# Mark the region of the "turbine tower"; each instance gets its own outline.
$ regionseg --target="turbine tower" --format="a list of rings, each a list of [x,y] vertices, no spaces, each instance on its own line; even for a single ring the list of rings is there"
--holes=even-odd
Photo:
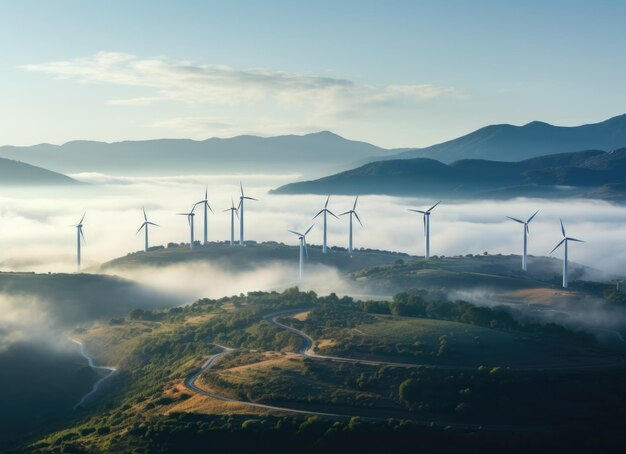
[[[565,236],[566,234],[563,224],[561,219],[560,221],[563,238],[554,248],[550,253],[551,254],[563,244],[564,244],[564,250],[563,273],[563,285],[562,283],[563,288],[568,288],[568,241],[581,242],[585,241]]]
[[[527,221],[523,221],[509,216],[505,216],[514,221],[523,225],[523,246],[522,263],[522,267],[523,271],[527,272],[527,245],[529,232],[529,228],[528,224],[532,221],[539,211],[538,209]]]
[[[82,241],[86,241],[83,233],[83,221],[85,217],[86,213],[84,213],[79,223],[74,226],[77,230],[77,271],[80,272],[81,268],[81,239],[82,237]]]
[[[214,213],[208,202],[208,189],[209,188],[205,187],[205,196],[203,200],[197,202],[193,205],[194,207],[198,205],[202,204],[204,209],[204,231],[203,244],[206,245],[208,244],[208,214],[207,209]]]
[[[230,224],[230,246],[233,246],[235,241],[234,240],[234,220],[235,214],[238,218],[238,210],[239,209],[234,206],[234,202],[231,197],[231,208],[229,208],[225,210],[222,210],[225,212],[230,211],[230,215],[231,219]]]
[[[148,222],[147,216],[145,210],[145,208],[143,208],[144,223],[141,226],[136,233],[137,234],[143,229],[145,229],[145,239],[144,252],[148,252],[149,244],[149,237],[148,226],[150,225],[157,226],[159,225],[149,221]]]
[[[238,208],[239,212],[240,230],[240,234],[239,243],[242,247],[245,245],[244,232],[244,200],[249,200],[258,201],[257,199],[245,196],[243,189],[242,183],[240,181],[240,185],[241,191],[240,200]]]
[[[348,251],[351,255],[353,251],[353,214],[361,226],[364,227],[356,211],[356,207],[358,200],[359,195],[357,195],[352,209],[340,214],[339,216],[349,215],[349,244]]]
[[[193,249],[194,245],[194,218],[195,214],[194,212],[195,206],[192,206],[192,210],[188,213],[178,213],[178,215],[187,216],[188,224],[189,222],[190,232],[190,249]]]
[[[300,241],[299,254],[299,280],[302,281],[304,273],[304,259],[305,253],[308,259],[308,251],[306,241],[306,236],[312,229],[314,224],[307,229],[307,231],[303,234],[292,230],[288,230],[297,236]]]
[[[323,253],[326,254],[327,252],[327,214],[331,214],[333,216],[338,219],[336,215],[329,210],[327,208],[329,201],[330,195],[328,195],[326,202],[323,209],[315,215],[312,219],[314,219],[318,216],[323,213]]]
[[[411,211],[423,214],[424,231],[425,239],[425,257],[427,260],[430,256],[430,219],[431,211],[442,202],[440,201],[425,211],[413,209],[408,209]]]

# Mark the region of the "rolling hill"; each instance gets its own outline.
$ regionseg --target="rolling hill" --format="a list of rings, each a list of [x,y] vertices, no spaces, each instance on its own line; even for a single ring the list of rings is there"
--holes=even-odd
[[[445,163],[450,163],[464,159],[482,159],[513,162],[544,155],[592,149],[608,151],[626,146],[626,113],[598,123],[569,127],[556,126],[536,120],[521,127],[508,124],[490,125],[458,138],[424,148],[405,150],[393,156],[392,159],[409,159],[421,157],[433,158]]]
[[[0,185],[7,186],[30,186],[69,185],[82,184],[77,181],[65,175],[18,161],[10,159],[0,158]]]
[[[623,182],[623,176],[626,171],[626,148],[609,152],[596,150],[548,155],[517,162],[509,162],[468,159],[446,164],[433,159],[421,158],[406,160],[392,160],[370,163],[355,169],[316,180],[293,183],[280,187],[272,192],[280,194],[294,194],[309,193],[415,195],[461,198],[475,197],[504,198],[523,196],[561,197],[574,196],[593,197],[618,201],[626,200],[626,193]]]
[[[253,136],[239,136],[227,139],[213,138],[202,141],[183,139],[167,139],[110,143],[87,141],[73,141],[61,145],[41,144],[28,147],[0,146],[0,157],[22,160],[63,172],[102,172],[106,173],[127,172],[139,173],[188,172],[248,171],[261,172],[287,172],[310,173],[314,171],[328,171],[346,166],[353,162],[376,156],[386,155],[390,151],[363,142],[351,141],[327,131],[299,136],[289,135],[265,138]]]

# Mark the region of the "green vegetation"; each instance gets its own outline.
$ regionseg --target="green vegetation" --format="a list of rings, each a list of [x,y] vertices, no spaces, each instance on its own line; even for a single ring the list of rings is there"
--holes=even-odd
[[[527,447],[551,446],[562,433],[582,427],[602,437],[607,447],[625,411],[626,379],[624,366],[595,368],[597,358],[616,360],[615,352],[604,349],[586,335],[559,327],[517,320],[514,312],[501,308],[479,308],[464,302],[427,301],[424,293],[399,294],[391,301],[364,302],[290,289],[283,292],[258,292],[216,300],[204,299],[183,308],[131,312],[128,317],[79,333],[99,363],[116,364],[120,370],[99,396],[79,412],[67,428],[32,439],[22,449],[46,452],[187,452],[200,449],[238,450],[255,448],[257,452],[299,452],[336,451],[351,440],[351,450],[374,452],[384,447],[402,452],[401,441],[432,449],[440,442],[447,450],[457,446],[503,448],[513,439]],[[306,311],[307,317],[284,317],[281,321],[308,332],[314,339],[332,341],[323,347],[344,357],[373,356],[389,360],[422,363],[424,358],[446,367],[400,367],[332,361],[295,354],[302,346],[302,338],[270,323],[268,316],[280,311],[295,313]],[[198,368],[206,358],[220,350],[215,344],[235,348],[202,374],[196,384],[215,393],[244,401],[344,415],[332,418],[272,415],[273,411],[224,402],[194,394],[183,386],[183,379]],[[556,351],[576,358],[583,369],[508,368],[507,353],[518,358],[551,355]],[[465,358],[472,353],[475,359],[495,357],[496,361],[474,364]],[[374,346],[375,354],[365,350]],[[540,338],[540,346],[531,343]]]

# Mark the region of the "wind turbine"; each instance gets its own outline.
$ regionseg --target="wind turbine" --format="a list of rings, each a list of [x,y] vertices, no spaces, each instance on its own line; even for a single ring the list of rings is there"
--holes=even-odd
[[[296,235],[297,235],[300,241],[299,253],[299,279],[302,280],[304,272],[304,254],[308,259],[308,251],[306,241],[306,235],[310,232],[314,225],[313,223],[307,230],[304,234],[291,230],[288,231]]]
[[[229,211],[230,211],[231,222],[230,223],[230,246],[234,246],[234,217],[236,214],[238,218],[238,210],[239,209],[234,206],[234,202],[231,197],[231,208],[229,208],[225,210],[223,210],[224,212]]]
[[[353,251],[353,214],[361,226],[364,227],[356,211],[356,207],[358,200],[359,195],[357,195],[352,209],[341,214],[338,216],[349,215],[349,246],[348,251],[351,255]]]
[[[440,201],[425,211],[413,209],[408,209],[411,211],[423,214],[423,218],[425,239],[425,257],[427,260],[430,256],[430,219],[431,211],[442,202]]]
[[[207,208],[214,214],[214,213],[208,202],[208,189],[209,188],[205,187],[205,197],[202,201],[197,202],[193,205],[194,207],[198,205],[202,204],[204,209],[204,233],[203,244],[206,245],[208,244],[208,223],[207,219],[208,215]]]
[[[244,234],[244,200],[249,200],[258,201],[257,199],[245,196],[244,193],[242,183],[240,182],[241,193],[240,200],[238,208],[240,215],[239,214],[240,228],[240,233],[239,243],[242,247],[245,245]]]
[[[566,234],[563,224],[561,219],[560,221],[563,238],[554,248],[550,253],[551,254],[563,244],[564,244],[564,250],[563,273],[563,285],[562,283],[563,288],[568,288],[568,241],[581,242],[585,241],[565,236]]]
[[[318,216],[323,213],[323,253],[326,254],[327,252],[327,214],[331,214],[333,216],[338,219],[336,215],[329,210],[327,208],[329,201],[330,195],[328,195],[326,202],[323,209],[315,215],[312,219],[314,219]]]
[[[514,221],[523,225],[523,248],[522,263],[522,267],[523,271],[527,271],[527,243],[529,233],[529,229],[528,225],[537,214],[539,211],[538,209],[527,221],[523,221],[509,216],[505,216]]]
[[[85,217],[86,213],[87,212],[85,212],[82,217],[78,224],[74,225],[75,228],[76,226],[77,232],[77,271],[80,272],[81,268],[81,237],[84,242],[85,238],[83,232],[83,221]]]
[[[157,226],[159,225],[149,221],[148,222],[147,216],[145,210],[145,208],[143,208],[144,223],[141,226],[136,233],[137,234],[143,229],[145,229],[145,239],[144,252],[148,252],[149,244],[149,237],[148,226],[150,225]]]
[[[187,216],[188,224],[189,222],[190,232],[190,249],[193,249],[194,245],[194,218],[195,214],[194,212],[195,206],[192,206],[192,210],[188,213],[178,213],[178,215]]]

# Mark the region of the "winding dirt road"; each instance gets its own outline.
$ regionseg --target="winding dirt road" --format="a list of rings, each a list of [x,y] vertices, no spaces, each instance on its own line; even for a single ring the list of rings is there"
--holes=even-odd
[[[202,389],[195,383],[200,375],[215,364],[220,359],[234,349],[218,345],[223,351],[210,357],[201,367],[188,375],[184,380],[184,386],[189,390],[195,393],[222,401],[231,402],[247,406],[296,414],[313,415],[341,418],[350,418],[354,416],[359,416],[365,419],[388,419],[382,417],[378,418],[358,415],[359,414],[343,414],[319,412],[261,404],[235,399]],[[475,369],[472,367],[446,366],[366,360],[315,354],[312,350],[314,343],[313,339],[305,333],[292,327],[283,324],[277,321],[279,317],[291,315],[301,312],[306,309],[293,309],[269,314],[262,318],[281,329],[286,330],[298,336],[304,340],[304,345],[296,352],[307,357],[331,361],[380,366],[389,366],[410,368],[425,367],[447,369]],[[534,369],[539,370],[563,370],[621,366],[625,364],[622,358],[617,363],[580,366],[557,366],[553,367],[545,366],[522,368],[526,370]],[[467,424],[452,422],[439,422],[438,423],[458,428],[471,429],[482,427],[489,427],[494,429],[511,428],[511,426],[476,424]],[[424,424],[433,422],[423,420]]]

